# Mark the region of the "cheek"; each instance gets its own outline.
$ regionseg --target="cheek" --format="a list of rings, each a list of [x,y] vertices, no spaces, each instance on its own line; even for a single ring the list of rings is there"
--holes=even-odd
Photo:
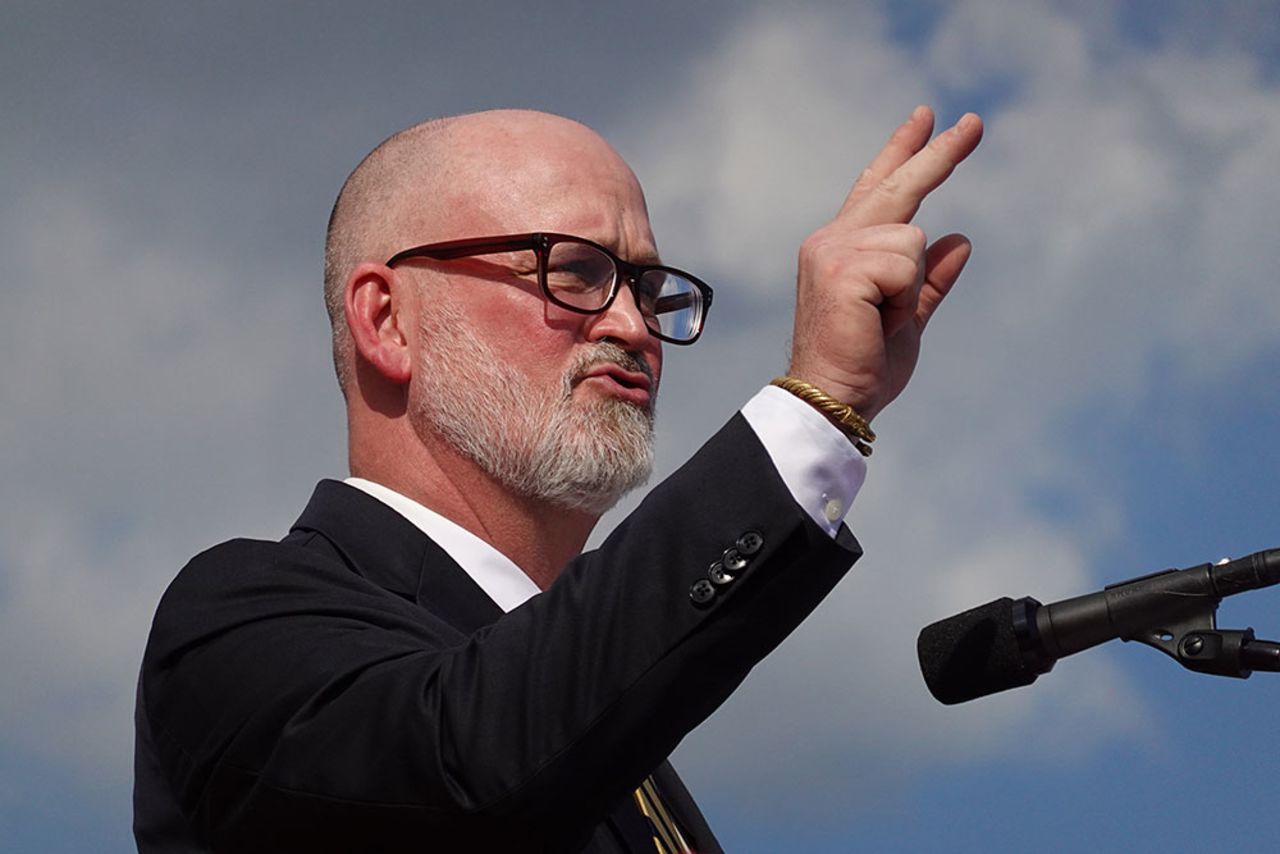
[[[505,353],[522,363],[536,361],[554,351],[571,345],[581,326],[581,316],[559,308],[545,300],[536,289],[531,292],[518,287],[499,287],[482,294],[476,294],[469,300],[468,314],[481,334],[493,341]]]
[[[493,337],[496,353],[536,385],[559,388],[580,332],[580,323],[556,322],[555,318],[547,318],[539,307],[523,306],[521,310],[497,319],[497,324],[488,328],[497,330]]]

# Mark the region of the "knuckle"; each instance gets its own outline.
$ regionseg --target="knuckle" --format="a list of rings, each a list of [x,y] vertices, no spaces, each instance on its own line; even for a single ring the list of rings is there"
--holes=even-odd
[[[818,299],[820,293],[828,292],[862,273],[858,263],[859,251],[831,241],[814,241],[810,239],[802,247],[800,262],[800,283],[810,295],[810,299]]]
[[[892,174],[883,178],[874,186],[873,191],[875,194],[883,198],[894,198],[898,196],[902,189],[902,182],[899,176]]]
[[[824,232],[820,231],[805,239],[800,248],[800,261],[802,268],[808,268],[820,274],[831,272],[833,265],[838,265],[840,257],[844,254],[837,245],[830,240]]]
[[[825,236],[823,231],[819,230],[808,236],[800,245],[799,254],[802,261],[813,258],[822,252],[823,246],[825,242]]]
[[[908,287],[914,282],[916,266],[911,260],[900,255],[885,255],[881,260],[880,275],[877,276],[877,283],[883,291],[896,293]]]
[[[818,281],[823,282],[831,282],[845,278],[849,268],[848,258],[842,253],[824,252],[813,260],[811,269]]]

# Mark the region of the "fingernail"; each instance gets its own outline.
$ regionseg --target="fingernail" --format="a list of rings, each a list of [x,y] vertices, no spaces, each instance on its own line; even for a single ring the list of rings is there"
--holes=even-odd
[[[956,126],[962,130],[969,130],[975,126],[980,120],[976,113],[968,112],[961,117]]]
[[[915,107],[910,116],[911,119],[918,119],[924,116],[929,109],[927,105],[922,104]]]

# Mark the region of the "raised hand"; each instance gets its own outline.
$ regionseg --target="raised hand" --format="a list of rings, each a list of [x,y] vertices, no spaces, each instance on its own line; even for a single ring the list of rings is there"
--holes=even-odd
[[[925,197],[940,185],[974,149],[982,137],[982,122],[974,113],[964,115],[956,125],[930,140],[934,121],[931,109],[921,106],[895,132],[854,185],[834,220],[807,238],[800,250],[795,324],[790,374],[813,384],[841,402],[850,404],[869,422],[905,388],[917,362],[921,335],[934,311],[952,287],[971,254],[971,243],[961,234],[949,234],[928,245],[924,232],[910,223]]]

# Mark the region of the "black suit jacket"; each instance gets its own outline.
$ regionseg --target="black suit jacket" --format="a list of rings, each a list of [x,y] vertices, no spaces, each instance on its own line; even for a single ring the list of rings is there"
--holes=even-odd
[[[135,830],[142,851],[631,850],[638,821],[628,795],[654,768],[664,795],[701,851],[719,848],[665,758],[825,596],[860,553],[847,531],[834,542],[796,505],[749,426],[738,415],[681,470],[657,487],[600,547],[574,560],[553,587],[505,616],[439,547],[395,511],[343,483],[323,481],[290,534],[280,543],[234,540],[197,556],[175,579],[159,604],[141,671],[137,712]],[[707,569],[731,548],[747,564],[709,584]]]

